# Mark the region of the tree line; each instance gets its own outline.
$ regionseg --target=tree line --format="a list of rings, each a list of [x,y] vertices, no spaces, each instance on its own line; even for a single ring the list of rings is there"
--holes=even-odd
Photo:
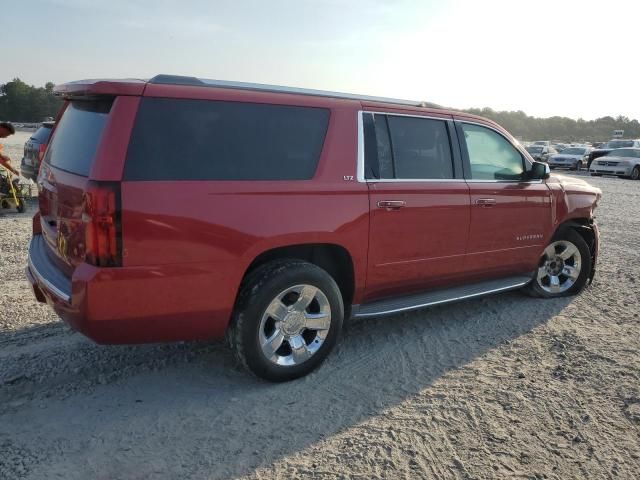
[[[0,86],[0,120],[24,123],[32,123],[41,122],[50,117],[55,117],[57,112],[62,104],[62,100],[58,97],[54,96],[53,92],[54,84],[50,82],[46,83],[44,87],[37,87],[29,85],[17,78]]]
[[[466,112],[482,116],[494,120],[516,137],[523,140],[553,140],[561,142],[600,141],[608,141],[612,136],[614,130],[624,130],[624,138],[640,138],[640,123],[637,119],[632,120],[624,116],[611,117],[607,116],[588,121],[581,119],[575,120],[570,118],[557,116],[546,118],[539,118],[528,116],[522,111],[495,111],[489,108],[469,109]]]
[[[529,116],[522,111],[495,111],[490,108],[473,108],[464,111],[493,119],[517,137],[524,140],[554,140],[564,142],[591,141],[601,141],[610,139],[614,130],[624,130],[625,138],[640,138],[640,121],[623,116],[614,117],[608,116],[588,121],[581,119],[575,120],[570,118],[556,116],[548,118],[540,118]],[[49,117],[55,117],[63,101],[53,94],[54,83],[49,82],[43,87],[35,87],[16,78],[10,82],[0,85],[0,119],[24,123],[40,122]]]

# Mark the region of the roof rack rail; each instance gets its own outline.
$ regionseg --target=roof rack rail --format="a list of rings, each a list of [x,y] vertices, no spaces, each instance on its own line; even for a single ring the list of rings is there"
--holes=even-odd
[[[254,83],[207,79],[202,79],[195,77],[163,74],[159,74],[150,79],[149,83],[154,84],[195,86],[224,88],[244,90],[253,90],[277,93],[285,93],[314,96],[365,101],[387,103],[416,107],[433,108],[444,108],[434,103],[414,101],[398,99],[354,94],[283,86]]]

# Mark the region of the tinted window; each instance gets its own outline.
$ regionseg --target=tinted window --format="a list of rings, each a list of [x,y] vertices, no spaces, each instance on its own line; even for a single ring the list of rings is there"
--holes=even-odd
[[[38,143],[45,144],[47,142],[52,130],[50,127],[40,127],[39,129],[35,131],[33,135],[32,134],[31,139],[37,141]]]
[[[568,155],[582,155],[586,153],[584,148],[568,148],[564,150],[563,149],[562,153]]]
[[[84,176],[88,176],[99,141],[111,107],[112,101],[73,101],[66,109],[56,128],[55,134],[47,151],[44,161],[53,166],[72,173]]]
[[[632,149],[617,149],[607,153],[606,156],[610,156],[629,157],[634,157],[636,152]]]
[[[613,140],[609,142],[608,141],[607,147],[612,149],[628,147],[632,147],[634,146],[634,142],[632,141],[618,140]]]
[[[328,125],[329,113],[328,109],[232,102],[148,98],[141,101],[126,159],[125,178],[129,180],[286,180],[311,179],[315,171]]]
[[[476,125],[463,123],[462,127],[469,157],[472,179],[489,180],[520,180],[524,172],[522,156],[518,150],[499,134],[490,129]]]
[[[403,179],[453,179],[453,168],[449,138],[445,121],[389,115],[387,119],[391,143],[391,148],[393,156],[394,178]]]

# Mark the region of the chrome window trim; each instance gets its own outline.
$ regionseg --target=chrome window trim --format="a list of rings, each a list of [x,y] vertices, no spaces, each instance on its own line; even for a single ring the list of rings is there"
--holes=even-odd
[[[398,114],[393,112],[371,111],[359,110],[357,118],[357,132],[358,136],[357,145],[357,182],[362,183],[459,183],[465,182],[468,183],[502,183],[525,184],[538,184],[543,183],[543,180],[529,180],[525,181],[513,180],[488,180],[459,178],[445,179],[365,179],[365,168],[364,131],[363,114],[368,113],[382,115],[391,115],[430,119],[444,121],[452,120],[456,122],[472,124],[487,128],[498,134],[523,155],[523,159],[531,166],[531,164],[523,153],[522,149],[506,138],[504,134],[492,126],[477,122],[462,120],[457,120],[451,116],[451,118],[426,115]]]
[[[414,182],[425,183],[452,183],[454,182],[461,183],[465,182],[465,179],[366,179],[364,183],[410,183]]]
[[[364,136],[363,115],[364,111],[358,111],[357,124],[357,133],[358,137],[357,142],[357,181],[360,183],[366,183],[365,174],[364,176],[365,163],[364,154],[365,156],[364,147]]]
[[[360,110],[358,113],[358,123],[357,127],[358,133],[357,150],[357,181],[361,183],[409,183],[413,182],[420,183],[440,183],[463,182],[466,180],[454,178],[448,179],[366,179],[364,174],[365,166],[364,137],[364,128],[363,115],[366,113],[391,116],[400,116],[436,120],[445,122],[453,120],[452,116],[439,117],[427,115],[397,114],[393,112],[371,111]]]

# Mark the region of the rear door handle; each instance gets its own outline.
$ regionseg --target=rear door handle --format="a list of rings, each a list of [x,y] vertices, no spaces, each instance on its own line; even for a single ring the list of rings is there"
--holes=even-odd
[[[485,208],[494,206],[496,204],[496,200],[492,198],[479,198],[481,199],[477,199],[475,203],[480,206]]]
[[[390,210],[396,210],[401,208],[405,206],[407,202],[400,200],[381,200],[377,202],[377,206],[380,208],[384,208]]]

